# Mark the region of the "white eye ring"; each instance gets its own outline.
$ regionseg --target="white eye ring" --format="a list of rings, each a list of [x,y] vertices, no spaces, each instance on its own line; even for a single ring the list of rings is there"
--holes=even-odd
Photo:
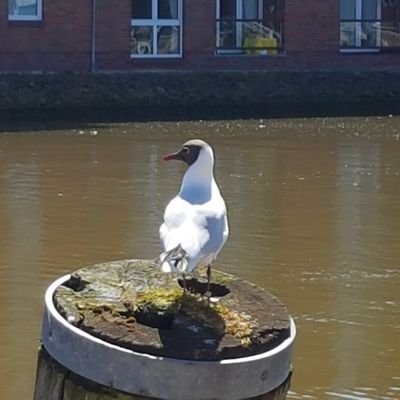
[[[184,153],[188,154],[190,152],[190,148],[186,146],[184,146],[182,150],[184,151]]]

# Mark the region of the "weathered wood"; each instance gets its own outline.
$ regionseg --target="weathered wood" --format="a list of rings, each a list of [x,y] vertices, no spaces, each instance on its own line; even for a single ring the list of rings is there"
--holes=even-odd
[[[261,288],[228,274],[213,270],[212,296],[219,301],[209,304],[203,295],[206,287],[204,279],[200,279],[198,275],[188,280],[188,286],[192,293],[184,295],[182,289],[178,284],[175,276],[162,273],[151,261],[136,260],[107,263],[81,269],[72,275],[71,279],[57,290],[54,300],[58,310],[70,323],[89,333],[106,341],[139,352],[179,359],[202,360],[215,360],[243,357],[261,353],[276,347],[290,335],[290,319],[286,307],[277,298]]]
[[[40,348],[38,355],[38,366],[34,400],[151,400],[150,398],[122,393],[110,388],[97,384],[79,376],[66,369],[62,366],[49,355],[44,348]],[[285,400],[290,385],[291,373],[288,378],[277,388],[271,392],[246,400]],[[179,385],[179,379],[177,376],[177,385]],[[222,382],[221,385],[228,384]]]
[[[63,400],[62,395],[64,388],[65,377],[68,373],[68,370],[52,360],[46,351],[40,347],[38,355],[34,400]]]

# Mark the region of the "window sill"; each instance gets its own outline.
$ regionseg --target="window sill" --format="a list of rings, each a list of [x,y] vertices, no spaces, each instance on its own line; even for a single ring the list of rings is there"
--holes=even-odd
[[[175,55],[166,54],[156,55],[150,55],[146,54],[140,55],[141,54],[136,54],[129,57],[132,59],[178,59],[182,58],[182,55],[179,54]]]
[[[371,49],[365,48],[341,48],[339,50],[341,54],[377,54],[381,53],[381,50],[377,48],[369,48]]]
[[[39,27],[43,25],[43,20],[41,19],[34,20],[32,19],[9,19],[8,21],[8,25],[11,26],[26,27]]]
[[[17,16],[13,16],[9,15],[8,17],[8,21],[11,22],[38,22],[42,21],[42,17],[40,16],[22,16],[24,15]]]
[[[370,54],[399,54],[400,52],[400,47],[381,47],[383,48],[367,49],[341,49],[339,50],[341,54]]]
[[[266,54],[258,53],[249,53],[245,51],[235,52],[236,51],[222,50],[217,50],[215,53],[216,56],[227,57],[249,58],[267,58],[265,59],[278,58],[287,55],[286,51],[282,51],[282,50],[277,53]],[[257,50],[261,52],[263,50]]]

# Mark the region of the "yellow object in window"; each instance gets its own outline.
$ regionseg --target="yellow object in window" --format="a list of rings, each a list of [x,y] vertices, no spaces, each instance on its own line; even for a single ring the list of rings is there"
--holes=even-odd
[[[277,39],[275,38],[246,38],[244,41],[244,46],[246,53],[251,54],[277,55],[278,53],[277,46],[278,48]]]

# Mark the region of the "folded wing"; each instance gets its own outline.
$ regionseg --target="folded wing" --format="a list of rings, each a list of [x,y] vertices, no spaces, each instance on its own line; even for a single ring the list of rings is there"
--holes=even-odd
[[[217,213],[205,207],[195,205],[191,204],[177,196],[170,203],[165,211],[164,222],[160,228],[160,237],[165,250],[169,251],[180,246],[184,250],[187,255],[187,271],[190,272],[196,267],[199,262],[207,258],[208,262],[211,262],[225,242],[226,238],[226,215],[223,213]],[[162,268],[166,273],[175,270],[175,265],[170,262],[162,263]]]

